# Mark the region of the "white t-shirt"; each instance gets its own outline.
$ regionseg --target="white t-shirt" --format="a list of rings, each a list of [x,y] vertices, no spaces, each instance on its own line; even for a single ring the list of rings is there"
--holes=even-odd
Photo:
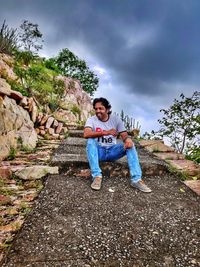
[[[90,129],[91,127],[94,132],[99,132],[103,130],[109,130],[114,128],[119,133],[126,131],[126,130],[122,121],[117,115],[111,115],[113,114],[109,115],[109,119],[106,121],[105,122],[98,119],[98,118],[96,115],[91,117],[87,119],[85,126],[85,128],[89,127]],[[103,146],[111,146],[115,144],[116,144],[116,137],[115,137],[111,135],[106,135],[108,136],[104,136],[95,138],[100,145]]]

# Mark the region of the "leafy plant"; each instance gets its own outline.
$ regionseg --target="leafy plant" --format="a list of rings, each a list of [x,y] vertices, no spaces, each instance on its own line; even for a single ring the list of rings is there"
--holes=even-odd
[[[4,53],[10,55],[12,55],[14,50],[17,49],[18,44],[17,46],[18,38],[17,29],[9,28],[7,24],[6,26],[6,22],[5,19],[1,27],[0,32],[0,53]]]

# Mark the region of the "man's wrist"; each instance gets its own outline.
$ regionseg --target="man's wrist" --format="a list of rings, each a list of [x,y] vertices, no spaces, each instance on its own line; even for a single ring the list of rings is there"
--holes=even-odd
[[[123,141],[124,143],[127,139],[131,139],[132,140],[130,136],[128,136],[124,138]]]
[[[106,135],[106,131],[104,130],[101,131],[102,135],[102,136]]]

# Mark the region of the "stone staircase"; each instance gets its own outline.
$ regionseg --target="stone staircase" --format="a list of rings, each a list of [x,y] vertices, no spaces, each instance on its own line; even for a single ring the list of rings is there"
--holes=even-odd
[[[86,144],[86,139],[83,138],[83,130],[71,130],[67,139],[63,141],[61,145],[56,149],[51,161],[53,165],[59,166],[61,172],[68,170],[69,167],[80,167],[84,169],[89,168],[85,150]],[[138,153],[140,162],[143,174],[143,176],[149,176],[162,175],[168,172],[167,164],[163,161],[157,158],[147,151],[142,148],[137,142],[136,146]],[[128,166],[126,157],[123,158],[114,162],[101,162],[100,165],[104,175],[110,177],[119,176],[119,173],[125,177],[129,176]],[[122,142],[119,138],[118,143]]]

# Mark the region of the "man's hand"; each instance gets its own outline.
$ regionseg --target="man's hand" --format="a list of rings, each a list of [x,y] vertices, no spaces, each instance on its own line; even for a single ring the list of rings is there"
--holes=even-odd
[[[133,140],[132,142],[131,138],[127,138],[124,143],[124,148],[127,149],[132,148],[134,145]]]
[[[118,135],[118,131],[117,133],[116,129],[112,128],[114,129],[106,130],[108,131],[104,130],[103,133],[105,135],[111,135],[115,137]]]

